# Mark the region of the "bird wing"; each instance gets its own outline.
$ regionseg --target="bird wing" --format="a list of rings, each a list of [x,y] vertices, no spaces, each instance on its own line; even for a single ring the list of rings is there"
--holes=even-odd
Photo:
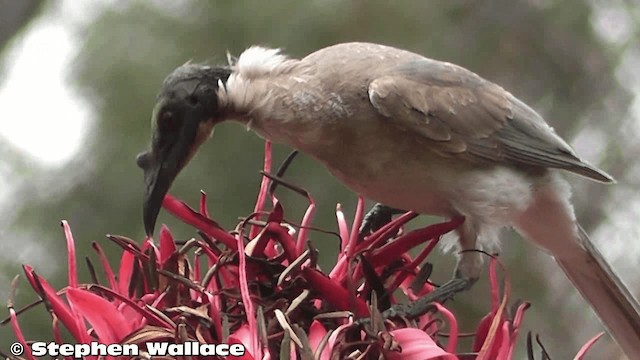
[[[608,174],[580,160],[574,152],[536,112],[499,86],[484,79],[474,73],[456,65],[428,59],[421,59],[396,66],[372,81],[368,89],[369,99],[374,108],[400,128],[421,135],[429,144],[431,149],[445,156],[459,157],[478,162],[501,163],[519,166],[559,168],[571,171],[598,181],[609,182],[614,181]]]

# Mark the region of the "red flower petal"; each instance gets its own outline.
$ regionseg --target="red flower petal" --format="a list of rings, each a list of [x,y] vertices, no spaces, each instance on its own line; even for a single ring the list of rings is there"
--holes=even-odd
[[[584,359],[585,356],[588,351],[595,343],[598,340],[604,335],[603,331],[592,338],[584,344],[574,358],[574,360],[580,360]]]
[[[256,203],[254,209],[254,213],[258,214],[262,212],[264,207],[270,182],[270,180],[267,176],[263,176],[261,180],[261,184],[260,189]],[[271,141],[265,141],[264,160],[263,171],[266,173],[270,173],[271,171],[272,158]],[[253,239],[260,231],[260,227],[256,226],[253,226],[250,231],[249,239]]]
[[[438,346],[430,336],[420,329],[412,328],[401,328],[390,332],[401,347],[401,352],[395,351],[389,351],[385,354],[387,359],[394,360],[445,360],[457,360],[458,358],[453,354],[447,352]]]
[[[327,333],[327,331],[320,321],[314,320],[310,326],[308,338],[311,349],[315,354],[320,344]],[[328,344],[326,344],[320,355],[319,360],[330,360],[331,353]]]
[[[491,297],[491,308],[490,313],[485,316],[480,322],[477,328],[472,348],[474,352],[479,352],[482,348],[486,340],[492,325],[494,323],[494,319],[500,307],[500,300],[499,287],[496,269],[497,263],[498,265],[496,258],[491,258],[489,265],[489,273]]]
[[[50,304],[52,310],[69,331],[75,339],[82,343],[88,343],[89,338],[83,325],[76,317],[72,310],[62,299],[48,282],[43,278],[37,276],[31,267],[24,265],[23,268],[27,278],[34,289],[44,299]],[[42,290],[43,294],[40,293]]]
[[[267,222],[272,222],[281,223],[284,219],[284,210],[282,205],[277,199],[274,203],[272,211],[269,214],[268,219],[267,217]],[[260,214],[258,213],[253,213],[258,216]]]
[[[212,319],[212,323],[217,334],[222,334],[222,320],[221,313],[219,309],[219,298],[207,292],[204,294],[207,298],[209,306],[209,314]]]
[[[433,250],[439,242],[440,238],[441,237],[437,237],[430,240],[423,250],[419,253],[417,257],[411,261],[404,267],[408,271],[403,271],[398,274],[392,285],[387,288],[387,291],[394,291],[404,283],[407,278],[411,275],[410,271],[417,271],[419,266]],[[425,283],[422,289],[422,293],[430,292],[432,287],[429,283]],[[408,257],[410,255],[402,254]],[[407,294],[406,290],[404,294]]]
[[[344,331],[351,326],[353,322],[352,319],[348,319],[347,322],[337,327],[331,334],[329,338],[328,345],[327,347],[329,352],[332,353],[336,345],[338,338],[343,331]]]
[[[341,242],[341,251],[344,252],[348,243],[349,235],[348,225],[345,218],[344,214],[342,210],[341,204],[337,204],[336,209],[336,217],[338,225]]]
[[[51,317],[52,315],[52,329],[53,333],[54,341],[59,344],[62,344],[63,341],[59,326],[59,320],[56,314],[52,312]]]
[[[167,194],[164,199],[162,206],[173,215],[184,222],[195,227],[215,239],[220,241],[233,250],[237,250],[237,245],[234,237],[221,228],[216,222],[195,211],[186,204]]]
[[[118,291],[119,287],[112,269],[109,263],[103,250],[99,244],[93,241],[92,246],[98,255],[100,261],[104,272],[110,287],[113,291]]]
[[[93,285],[91,289],[95,288],[110,295],[120,301],[127,304],[130,308],[136,311],[152,325],[163,327],[170,328],[175,324],[170,324],[160,317],[154,313],[147,309],[147,307],[140,306],[134,301],[114,290],[98,285]],[[157,308],[164,298],[166,293],[163,293],[155,299],[151,305],[152,306]]]
[[[36,360],[32,354],[29,346],[28,346],[20,327],[18,323],[17,316],[15,311],[12,306],[9,309],[11,326],[14,333],[18,341],[23,347],[24,351],[24,355],[26,355],[28,359],[32,360]]]
[[[119,342],[132,332],[132,328],[130,321],[124,317],[112,303],[101,297],[85,290],[74,288],[67,289],[67,298],[70,304],[91,324],[101,343],[110,344]]]
[[[374,267],[382,266],[388,262],[393,261],[412,248],[431,239],[438,237],[448,232],[453,230],[463,223],[464,217],[458,217],[447,222],[431,225],[424,228],[412,231],[388,243],[383,246],[372,251],[368,257],[369,260]]]
[[[513,339],[510,336],[510,325],[508,321],[503,321],[501,327],[496,334],[500,334],[499,338],[503,340],[495,343],[500,346],[499,347],[495,356],[491,357],[491,359],[500,360],[511,360],[510,354],[510,350]]]
[[[476,329],[476,335],[472,347],[472,352],[479,352],[483,345],[486,339],[489,330],[493,321],[494,315],[493,313],[489,313],[482,318],[478,325]]]
[[[329,278],[334,280],[341,281],[346,278],[347,266],[348,259],[345,252],[341,251],[339,254],[337,263],[336,264],[331,271],[329,275]]]
[[[339,310],[351,311],[359,318],[369,316],[369,310],[367,305],[363,300],[352,295],[336,281],[333,280],[316,270],[311,268],[305,267],[303,271],[304,276],[311,285],[310,288],[315,289],[318,296],[328,302],[333,307]]]
[[[205,243],[204,242],[199,240],[198,243],[199,247],[205,252],[209,261],[209,264],[214,264],[218,262],[219,257],[220,256],[213,251],[212,251],[210,247]],[[213,265],[209,265],[210,268]]]
[[[202,215],[208,218],[209,216],[207,205],[207,196],[205,192],[201,190],[200,193],[201,193],[199,206],[199,210]]]
[[[72,233],[67,221],[62,219],[61,226],[63,227],[65,235],[67,245],[68,265],[68,282],[69,286],[75,288],[78,286],[76,257],[74,241]]]
[[[447,319],[449,323],[449,335],[447,347],[447,351],[451,353],[455,353],[457,344],[458,328],[457,322],[455,317],[451,311],[450,311],[442,305],[438,303],[434,303],[439,312],[443,314]]]
[[[239,233],[237,241],[239,260],[239,279],[242,302],[245,309],[245,313],[251,335],[249,344],[248,344],[252,354],[257,358],[261,358],[258,335],[258,330],[254,305],[251,296],[248,284],[246,256],[244,249],[243,235]]]
[[[517,309],[512,324],[509,324],[508,328],[511,333],[510,336],[511,339],[509,348],[508,353],[506,357],[508,359],[512,359],[513,352],[515,351],[516,340],[519,333],[520,326],[521,326],[525,311],[530,307],[530,303],[525,302],[520,304]]]
[[[496,269],[497,262],[495,258],[491,258],[489,265],[489,274],[491,294],[491,312],[495,314],[498,310],[499,304],[500,306],[499,288]]]
[[[170,231],[167,226],[163,224],[160,231],[159,237],[160,251],[160,256],[159,261],[161,268],[167,260],[177,251],[174,240]]]
[[[28,265],[23,265],[22,267],[25,274],[25,276],[33,289],[38,293],[39,293],[39,288],[35,279],[35,273],[32,267]]]
[[[142,315],[137,309],[137,306],[135,307],[130,306],[129,304],[124,302],[120,302],[120,305],[116,306],[112,303],[119,313],[121,313],[124,318],[130,324],[132,329],[140,325],[145,318]]]
[[[368,248],[376,248],[379,243],[384,241],[388,239],[396,233],[400,227],[408,222],[418,216],[415,212],[408,212],[393,220],[379,229],[369,236],[362,242],[358,246],[358,252]]]
[[[299,232],[296,243],[296,257],[303,253],[306,246],[307,239],[307,235],[309,231],[309,228],[311,224],[311,221],[315,213],[315,203],[312,197],[309,196],[310,203],[304,215]]]
[[[133,268],[136,258],[134,254],[128,251],[124,251],[121,258],[118,279],[118,286],[120,294],[121,294],[127,297],[129,296],[129,287],[133,273]]]
[[[267,226],[267,231],[272,232],[282,246],[285,253],[290,262],[296,259],[298,255],[296,251],[296,245],[295,240],[284,227],[279,224],[273,223],[269,223]]]
[[[359,238],[359,230],[363,220],[364,206],[364,198],[359,194],[357,202],[356,209],[349,239],[349,243],[346,249],[348,258],[352,259],[357,249],[357,245]]]
[[[502,348],[503,342],[510,342],[509,336],[504,337],[501,330],[504,323],[506,323],[504,316],[505,308],[507,304],[508,296],[510,289],[510,283],[505,279],[504,287],[504,291],[501,302],[495,311],[492,310],[492,321],[487,332],[486,337],[478,354],[477,360],[496,359],[501,348]],[[497,286],[497,277],[495,267],[498,263],[496,258],[492,258],[490,265],[490,275],[492,286]],[[492,289],[492,296],[497,296],[498,289]]]
[[[231,335],[229,337],[227,341],[230,344],[240,344],[244,345],[247,350],[243,356],[237,357],[232,358],[234,359],[249,360],[253,360],[255,359],[250,352],[251,352],[250,347],[251,340],[253,336],[247,325],[243,325]]]

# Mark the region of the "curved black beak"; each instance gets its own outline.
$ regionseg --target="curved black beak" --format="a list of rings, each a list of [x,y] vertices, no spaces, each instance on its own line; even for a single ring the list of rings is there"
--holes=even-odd
[[[178,172],[169,170],[175,168],[175,164],[169,164],[166,160],[154,161],[146,167],[141,165],[151,161],[151,152],[145,152],[138,155],[137,160],[138,165],[144,169],[144,182],[145,186],[143,204],[143,220],[146,234],[149,236],[153,235],[155,225],[163,200]],[[164,162],[167,166],[162,166]]]
[[[146,233],[149,237],[153,234],[157,218],[162,205],[164,198],[178,174],[195,153],[201,143],[200,139],[203,132],[210,134],[210,126],[203,126],[208,124],[202,120],[205,116],[202,109],[185,104],[176,104],[171,107],[170,114],[174,119],[164,119],[177,127],[173,129],[162,128],[162,123],[154,130],[151,150],[139,154],[136,160],[139,167],[144,170],[144,185],[143,220]]]

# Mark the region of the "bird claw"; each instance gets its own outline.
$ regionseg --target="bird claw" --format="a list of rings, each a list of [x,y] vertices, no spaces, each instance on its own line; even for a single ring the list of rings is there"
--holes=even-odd
[[[453,298],[457,293],[464,291],[469,290],[475,282],[470,279],[454,278],[436,289],[430,293],[411,303],[405,304],[397,304],[384,311],[382,314],[382,318],[405,317],[411,319],[418,317],[433,309],[433,302],[443,303],[448,300]]]

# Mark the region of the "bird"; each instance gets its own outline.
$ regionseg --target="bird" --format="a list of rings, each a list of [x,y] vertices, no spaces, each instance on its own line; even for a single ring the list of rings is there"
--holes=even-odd
[[[640,359],[640,306],[577,222],[571,200],[571,186],[561,175],[562,170],[602,183],[613,183],[614,179],[605,172],[581,159],[537,112],[503,88],[460,66],[427,58],[414,52],[374,43],[352,42],[325,47],[299,59],[287,56],[281,50],[253,45],[223,66],[187,63],[174,70],[162,83],[152,115],[151,148],[137,156],[137,163],[144,171],[143,221],[147,235],[151,236],[164,198],[176,177],[212,134],[216,125],[227,120],[238,122],[269,141],[285,144],[310,156],[322,164],[348,188],[387,207],[450,218],[462,216],[466,219],[457,232],[458,259],[454,277],[472,285],[482,272],[482,254],[474,249],[492,250],[498,246],[500,229],[510,227],[550,254],[593,309],[612,336],[629,358]]]

